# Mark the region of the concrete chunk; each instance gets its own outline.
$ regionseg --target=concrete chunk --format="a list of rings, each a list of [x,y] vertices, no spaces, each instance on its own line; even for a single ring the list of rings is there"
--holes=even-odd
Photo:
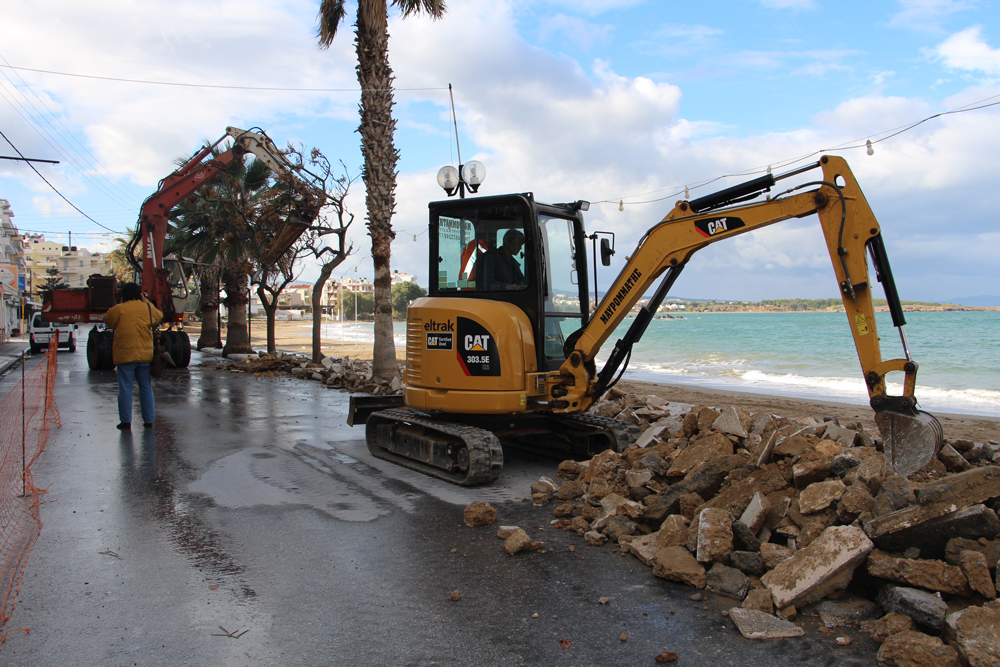
[[[726,566],[717,562],[709,571],[706,576],[706,588],[713,592],[740,600],[745,599],[750,587],[750,579],[742,572],[735,568]]]
[[[927,592],[911,588],[888,585],[879,593],[878,601],[887,613],[897,613],[910,617],[913,621],[936,631],[940,631],[944,628],[947,611],[947,605],[941,597]]]
[[[968,579],[969,586],[977,593],[988,599],[994,599],[996,595],[996,590],[984,555],[977,551],[962,551],[960,557],[960,568]]]
[[[929,555],[941,554],[950,538],[961,537],[970,539],[991,538],[1000,533],[1000,520],[994,512],[983,505],[975,505],[937,515],[937,508],[930,512],[932,518],[921,520],[929,508],[916,506],[874,519],[864,524],[865,531],[880,548],[889,551],[902,551],[912,546]]]
[[[938,560],[922,560],[894,557],[877,549],[869,554],[867,568],[870,576],[931,590],[965,596],[971,595],[968,579],[961,569]]]
[[[723,561],[733,552],[733,540],[732,523],[728,512],[714,508],[708,508],[702,511],[698,520],[697,560],[702,563]]]
[[[827,481],[812,483],[802,490],[799,499],[799,509],[802,514],[811,514],[825,509],[845,495],[847,488],[841,480],[835,479]]]
[[[756,534],[760,529],[766,518],[770,505],[764,496],[760,492],[756,492],[752,498],[750,503],[744,511],[739,520]]]
[[[748,639],[770,639],[798,637],[804,635],[804,630],[792,623],[755,609],[746,609],[735,607],[729,610],[729,616],[744,637]]]
[[[663,579],[682,583],[702,589],[706,586],[706,575],[704,567],[695,559],[687,549],[681,546],[674,546],[658,550],[654,558],[653,575]]]
[[[874,546],[861,529],[853,526],[834,526],[827,529],[808,546],[798,551],[762,577],[762,583],[770,589],[776,605],[781,608],[791,605],[800,606],[820,599],[829,593],[846,587],[855,569],[865,558]]]
[[[877,659],[880,667],[960,667],[958,652],[953,648],[944,644],[939,638],[913,631],[904,631],[890,636],[884,642],[878,652]]]
[[[739,410],[733,406],[725,409],[719,417],[713,422],[712,427],[721,432],[744,438],[748,437],[748,429],[751,420],[750,413],[744,410]]]
[[[970,667],[986,667],[1000,664],[1000,633],[996,632],[1000,624],[1000,609],[985,607],[969,607],[964,610],[951,614],[947,617],[944,635],[947,641],[954,646]]]

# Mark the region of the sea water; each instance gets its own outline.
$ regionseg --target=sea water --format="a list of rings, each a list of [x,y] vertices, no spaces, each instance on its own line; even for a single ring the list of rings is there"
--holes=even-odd
[[[655,318],[634,348],[625,379],[678,384],[866,405],[869,398],[845,313],[809,313],[682,313],[669,320],[663,314]],[[930,412],[935,411],[1000,416],[1000,311],[974,311],[970,312],[906,312],[904,329],[912,358],[919,363],[916,394],[920,407]],[[875,317],[884,360],[904,357],[899,331],[892,326],[890,313],[878,313]],[[347,322],[324,325],[324,337],[370,344],[373,340],[373,324]],[[598,370],[602,367],[617,339],[623,336],[633,320],[631,315],[613,334],[598,355]],[[890,373],[888,387],[889,395],[901,395],[903,373]],[[394,338],[398,349],[405,349],[405,322],[396,322]]]

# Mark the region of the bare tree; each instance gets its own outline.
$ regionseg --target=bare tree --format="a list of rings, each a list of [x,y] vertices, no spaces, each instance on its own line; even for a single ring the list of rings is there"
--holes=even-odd
[[[323,224],[314,227],[300,238],[300,242],[310,255],[320,262],[320,273],[313,286],[312,295],[312,360],[318,364],[323,358],[321,347],[322,338],[321,334],[322,314],[320,305],[324,288],[333,271],[353,252],[353,245],[346,246],[346,233],[354,219],[354,215],[348,212],[343,204],[354,179],[347,176],[346,167],[343,175],[334,181],[334,188],[332,192],[328,191],[327,205],[336,220],[336,226],[330,226],[331,219],[327,215],[322,218]],[[335,246],[331,246],[326,239],[333,235],[337,241]]]

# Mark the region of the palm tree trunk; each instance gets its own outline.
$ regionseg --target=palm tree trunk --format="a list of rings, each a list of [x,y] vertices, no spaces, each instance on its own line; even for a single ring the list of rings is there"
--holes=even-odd
[[[252,354],[247,323],[247,306],[249,302],[248,288],[249,272],[242,267],[224,269],[222,278],[224,283],[227,297],[224,302],[228,312],[228,318],[226,344],[223,349],[223,356],[227,357],[231,354]]]
[[[364,165],[362,177],[366,188],[366,200],[369,233],[372,239],[372,254],[375,274],[374,281],[375,320],[374,332],[373,373],[376,377],[386,379],[396,376],[398,372],[393,335],[391,292],[390,245],[395,235],[390,224],[395,205],[395,169],[399,157],[393,139],[395,121],[392,116],[393,98],[392,84],[394,80],[388,58],[388,25],[369,25],[359,9],[356,36],[356,48],[358,59],[357,73],[361,90],[360,127]]]
[[[219,329],[219,320],[218,316],[220,297],[220,272],[217,266],[201,266],[198,271],[201,294],[199,309],[201,320],[201,333],[197,342],[196,348],[200,350],[204,348],[221,348],[221,333]]]

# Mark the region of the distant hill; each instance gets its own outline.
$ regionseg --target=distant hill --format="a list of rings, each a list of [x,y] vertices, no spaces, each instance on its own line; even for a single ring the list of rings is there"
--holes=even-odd
[[[949,299],[945,302],[970,307],[1000,307],[1000,296],[994,295],[982,295],[984,296],[964,297],[960,297]]]

